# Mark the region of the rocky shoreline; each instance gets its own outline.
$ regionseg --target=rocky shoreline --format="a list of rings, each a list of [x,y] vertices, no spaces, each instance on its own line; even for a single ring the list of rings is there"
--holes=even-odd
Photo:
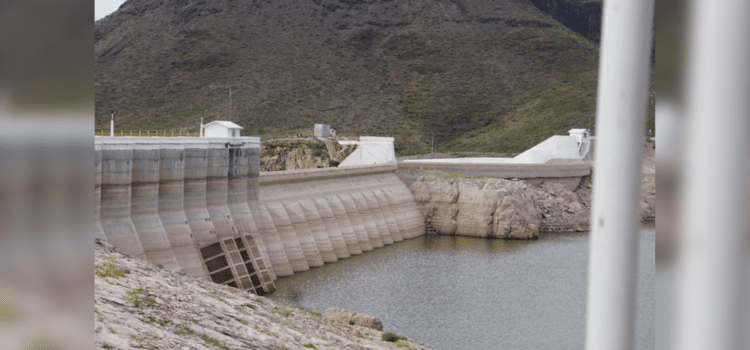
[[[585,177],[574,191],[568,191],[562,185],[552,182],[545,182],[539,185],[531,185],[521,180],[513,180],[465,176],[437,171],[430,171],[416,174],[417,179],[409,186],[429,227],[437,234],[510,239],[532,239],[544,232],[580,232],[589,230],[592,186]],[[640,211],[641,221],[653,221],[655,217],[655,196],[654,173],[644,173]]]
[[[158,349],[413,349],[433,349],[429,346],[405,339],[392,342],[380,340],[385,335],[393,335],[384,331],[379,319],[347,310],[329,309],[323,314],[297,308],[243,291],[186,276],[116,252],[113,248],[97,242],[95,252],[95,267],[94,322],[96,347],[102,349],[128,349],[135,348]]]

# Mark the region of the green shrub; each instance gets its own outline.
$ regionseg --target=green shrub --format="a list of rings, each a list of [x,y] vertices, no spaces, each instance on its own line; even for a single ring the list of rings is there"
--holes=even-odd
[[[402,337],[390,331],[385,331],[381,337],[381,341],[393,342],[397,342],[399,340],[405,340],[408,338]]]
[[[108,261],[95,265],[95,274],[97,277],[104,278],[110,277],[117,278],[124,277],[125,273],[121,270],[120,270],[118,265],[114,262],[113,258],[108,258],[107,257]]]
[[[355,325],[356,321],[354,319],[350,319],[348,322],[349,325]]]
[[[173,332],[177,335],[191,335],[195,334],[195,331],[186,325],[181,324],[176,326],[176,328]]]
[[[271,313],[286,317],[289,317],[291,314],[292,316],[292,310],[288,309],[284,309],[274,308],[271,312]]]
[[[103,343],[102,346],[103,349],[112,349],[112,346],[107,343]]]
[[[218,339],[209,336],[205,334],[204,333],[201,337],[202,340],[208,344],[219,348],[220,349],[225,350],[229,350],[229,348],[221,343]]]
[[[142,304],[148,307],[152,307],[156,305],[156,299],[149,297],[145,297],[147,290],[141,287],[140,288],[134,289],[127,292],[127,296],[125,300],[131,303],[135,307],[140,307]]]
[[[396,347],[411,350],[413,349],[410,344],[406,341],[402,339],[403,340],[399,340],[395,343]]]
[[[303,310],[308,313],[310,316],[317,317],[322,317],[322,314],[314,311],[306,310],[307,309]]]
[[[302,345],[303,347],[308,348],[315,349],[317,350],[317,348],[314,344],[310,343],[306,343]]]
[[[162,327],[164,327],[172,323],[172,321],[168,319],[164,319],[158,320],[150,316],[149,317],[149,321],[150,323],[154,323],[159,325]]]

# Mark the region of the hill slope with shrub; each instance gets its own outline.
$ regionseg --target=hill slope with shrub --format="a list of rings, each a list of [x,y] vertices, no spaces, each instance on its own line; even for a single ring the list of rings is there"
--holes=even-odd
[[[598,53],[596,44],[567,28],[526,0],[405,0],[278,0],[272,1],[128,0],[116,12],[95,23],[95,84],[96,128],[107,128],[110,111],[114,110],[118,129],[197,128],[200,120],[230,119],[244,127],[243,134],[270,138],[296,134],[316,123],[330,123],[340,135],[396,136],[397,153],[406,154],[428,151],[433,137],[438,151],[521,152],[553,134],[561,134],[574,127],[592,127],[595,105]]]

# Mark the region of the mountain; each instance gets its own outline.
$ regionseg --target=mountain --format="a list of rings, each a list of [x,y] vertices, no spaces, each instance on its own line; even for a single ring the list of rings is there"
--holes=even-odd
[[[597,43],[600,41],[602,14],[602,0],[530,0],[535,6],[572,30]]]
[[[598,45],[556,21],[527,0],[244,0],[128,0],[115,13],[95,22],[95,85],[96,129],[108,128],[110,110],[115,112],[118,130],[189,128],[196,131],[202,116],[205,122],[217,119],[230,119],[244,127],[243,134],[275,137],[299,133],[317,123],[330,123],[340,135],[396,136],[397,153],[408,154],[428,150],[433,137],[436,150],[515,153],[522,151],[554,134],[564,133],[572,127],[593,127],[598,59]]]

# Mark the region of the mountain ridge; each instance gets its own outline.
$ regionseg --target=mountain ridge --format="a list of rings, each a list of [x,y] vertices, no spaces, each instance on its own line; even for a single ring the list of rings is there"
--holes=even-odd
[[[598,46],[565,27],[525,0],[490,1],[428,0],[391,1],[363,0],[260,1],[128,0],[113,14],[95,22],[96,128],[107,127],[110,111],[114,110],[119,129],[197,128],[199,120],[230,119],[245,127],[244,134],[268,137],[297,133],[317,123],[329,123],[342,135],[395,135],[397,151],[402,154],[425,152],[434,136],[437,149],[488,152],[519,152],[552,135],[574,127],[592,127],[595,105]]]

